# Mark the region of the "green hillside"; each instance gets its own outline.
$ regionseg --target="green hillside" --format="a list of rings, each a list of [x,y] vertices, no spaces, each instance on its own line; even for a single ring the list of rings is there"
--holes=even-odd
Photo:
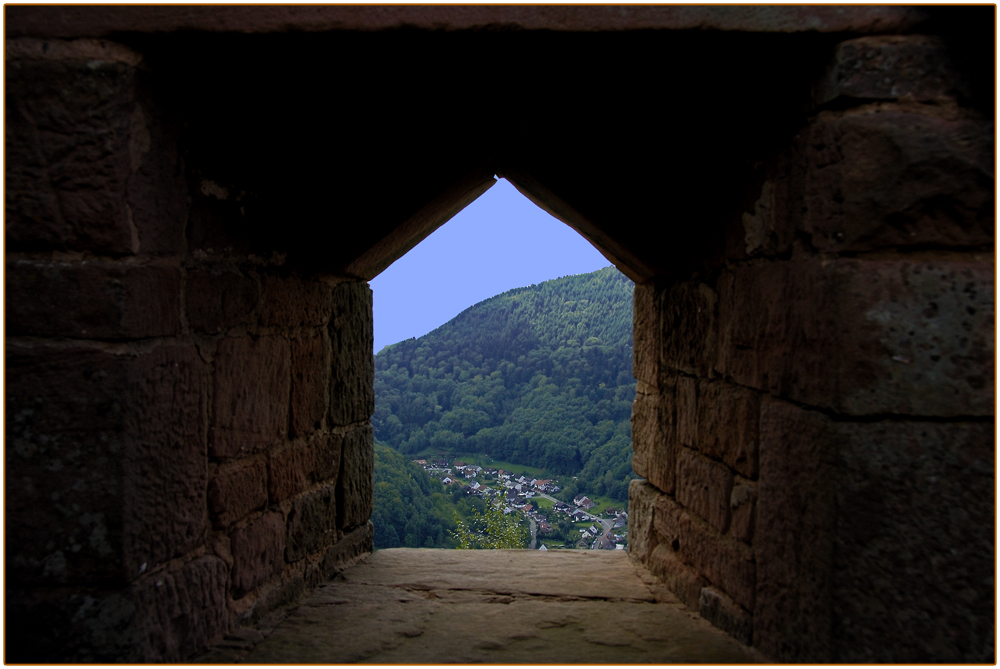
[[[632,283],[613,266],[592,273],[566,277],[506,292],[475,305],[431,333],[384,348],[376,357],[374,426],[377,439],[406,454],[483,453],[500,460],[542,468],[550,473],[577,476],[576,488],[588,494],[626,500],[631,471],[630,412],[636,384],[631,374],[632,348]]]

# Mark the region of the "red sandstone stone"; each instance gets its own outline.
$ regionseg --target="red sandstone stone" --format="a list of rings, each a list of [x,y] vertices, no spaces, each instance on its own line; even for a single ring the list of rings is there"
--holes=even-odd
[[[755,525],[757,492],[754,483],[738,480],[731,493],[729,502],[732,516],[730,535],[748,544],[752,544]]]
[[[745,545],[730,538],[722,536],[706,523],[688,513],[683,513],[679,521],[680,535],[680,546],[679,553],[683,560],[693,566],[714,584],[722,589],[735,601],[748,610],[753,610],[755,594],[755,564],[753,551]]]
[[[700,592],[698,609],[701,617],[726,632],[745,645],[751,645],[753,636],[753,620],[751,616],[724,593],[712,587],[705,587]]]
[[[633,375],[638,380],[655,387],[659,380],[659,314],[654,284],[650,283],[635,284],[633,291],[633,317],[634,349]]]
[[[685,376],[678,376],[676,384],[676,394],[677,438],[680,444],[694,448],[697,448],[698,415],[697,410],[697,379]]]
[[[834,557],[832,535],[836,525],[834,488],[835,484],[834,457],[836,446],[829,419],[819,412],[803,410],[789,403],[766,397],[761,402],[761,453],[757,527],[754,541],[757,587],[756,608],[752,609],[754,621],[754,645],[771,658],[782,662],[831,660],[832,602],[831,568]]]
[[[698,384],[698,437],[697,442],[699,451],[715,459],[720,460],[745,476],[752,478],[757,477],[758,461],[758,434],[759,402],[757,396],[753,391],[726,383],[701,380]]]
[[[348,282],[338,285],[333,292],[333,314],[329,326],[331,349],[330,419],[333,425],[345,425],[368,420],[374,411],[374,371],[372,309],[372,294],[366,283]]]
[[[219,529],[229,527],[252,511],[264,507],[268,501],[267,488],[267,464],[263,457],[258,456],[221,465],[215,470],[208,486],[208,507],[212,516],[213,526]]]
[[[311,438],[309,443],[315,454],[314,482],[318,483],[337,480],[340,469],[344,436],[332,434],[319,434]],[[356,427],[354,431],[363,431],[371,428],[367,426]],[[363,434],[350,437],[354,439],[363,439]]]
[[[7,261],[7,331],[9,335],[57,336],[92,339],[126,339],[177,335],[180,331],[180,301],[181,281],[179,268],[166,266],[142,266],[103,262],[57,262],[30,260]]]
[[[944,41],[938,37],[926,35],[884,36],[863,37],[845,41],[837,45],[833,62],[821,81],[815,86],[814,99],[820,105],[841,97],[865,100],[893,100],[905,98],[923,101],[931,101],[960,94],[968,95],[967,86],[953,66]]]
[[[267,275],[262,278],[263,295],[260,316],[260,323],[265,326],[296,327],[307,325],[324,325],[330,320],[332,305],[332,287],[322,280],[296,277],[283,277]]]
[[[337,534],[337,495],[333,486],[318,490],[296,500],[288,517],[287,538],[285,553],[285,560],[290,563],[300,560],[335,542]],[[360,526],[364,521],[355,524]]]
[[[322,428],[329,402],[327,394],[329,385],[330,354],[326,338],[321,334],[313,336],[304,336],[291,340],[292,385],[291,390],[291,437],[304,436]]]
[[[993,156],[991,120],[918,107],[889,104],[869,106],[845,112],[822,113],[806,138],[804,219],[802,228],[812,234],[812,242],[820,252],[864,251],[903,246],[965,247],[991,245],[994,237]]]
[[[647,563],[649,556],[656,545],[658,541],[653,525],[653,512],[654,504],[662,494],[656,488],[646,481],[641,479],[636,479],[629,483],[629,534],[628,551],[631,556],[643,563]]]
[[[328,549],[320,565],[323,577],[328,579],[332,578],[359,557],[374,550],[373,542],[374,528],[370,521],[345,533],[343,537]]]
[[[718,297],[708,285],[694,282],[678,282],[665,289],[662,299],[662,312],[660,320],[662,343],[660,362],[661,374],[674,370],[706,378],[712,374],[716,348],[716,313]]]
[[[661,580],[688,608],[697,611],[699,607],[699,601],[702,589],[708,585],[708,581],[689,566],[683,563],[672,548],[667,543],[661,543],[654,548],[649,558],[648,565],[649,570]]]
[[[239,599],[272,576],[281,572],[284,567],[283,555],[285,546],[285,521],[281,513],[269,512],[246,527],[234,531],[231,535],[231,544],[234,563],[230,585],[233,598]]]
[[[345,531],[363,524],[369,519],[372,513],[374,486],[373,474],[374,460],[373,431],[370,425],[365,425],[346,434],[343,441],[340,471],[337,480],[336,497],[338,518],[337,528]]]
[[[290,355],[288,343],[283,337],[224,338],[218,344],[214,364],[214,387],[212,428],[210,432],[209,452],[213,457],[226,458],[259,451],[283,438],[286,434],[290,384]]]
[[[210,379],[207,367],[193,345],[159,346],[130,362],[128,367],[129,389],[126,396],[131,407],[124,418],[128,441],[124,454],[123,492],[125,549],[124,563],[126,574],[133,579],[145,570],[185,554],[203,544],[208,526],[206,496],[208,480],[207,447],[207,402]]]
[[[267,464],[267,484],[268,498],[271,504],[290,499],[310,486],[316,467],[316,452],[314,446],[303,441],[297,441],[269,454]]]
[[[673,421],[672,382],[661,394],[639,381],[632,416],[633,452],[633,469],[640,476],[644,477],[663,492],[673,494],[675,487],[676,452],[677,448]]]
[[[681,448],[677,459],[677,501],[692,512],[696,513],[721,533],[725,533],[729,527],[730,517],[730,499],[733,483],[733,474],[726,466],[711,460],[691,449]]]
[[[217,273],[201,270],[192,270],[187,273],[185,281],[185,299],[188,322],[194,331],[212,333],[223,332],[235,326],[250,324],[253,320],[253,313],[258,301],[260,290],[255,280],[233,271],[224,271]]]
[[[674,551],[679,547],[680,533],[680,517],[684,512],[684,508],[668,495],[658,495],[653,503],[653,527],[660,541],[670,546]],[[698,598],[696,592],[694,600]]]

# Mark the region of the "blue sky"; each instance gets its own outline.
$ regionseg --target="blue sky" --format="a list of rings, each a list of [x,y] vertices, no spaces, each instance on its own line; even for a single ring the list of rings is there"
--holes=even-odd
[[[470,306],[504,291],[568,275],[595,271],[611,264],[587,241],[575,231],[539,208],[522,195],[506,179],[500,179],[493,187],[370,282],[374,297],[374,350],[378,353],[384,346],[412,337],[420,337],[448,321]]]

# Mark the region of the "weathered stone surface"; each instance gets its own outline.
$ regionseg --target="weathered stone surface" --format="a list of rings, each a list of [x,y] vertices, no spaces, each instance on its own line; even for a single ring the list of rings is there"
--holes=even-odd
[[[837,424],[836,535],[832,543],[834,659],[854,663],[888,662],[992,662],[994,654],[995,503],[994,422],[949,423],[901,421]]]
[[[994,237],[993,156],[993,133],[990,120],[947,112],[896,105],[874,105],[849,112],[822,112],[807,134],[806,142],[803,228],[812,235],[812,244],[823,252],[864,251],[898,246],[928,245],[952,247],[991,245]]]
[[[260,317],[261,324],[271,326],[292,327],[325,325],[330,319],[332,310],[333,288],[327,283],[319,279],[294,276],[283,277],[272,275],[266,275],[262,278],[263,296]]]
[[[655,599],[628,557],[619,551],[468,551],[389,549],[380,551],[343,572],[339,578],[314,592],[243,660],[250,663],[331,663],[348,662],[401,663],[612,663],[752,662],[755,655],[672,599]]]
[[[302,441],[296,441],[268,454],[267,465],[267,497],[271,504],[289,499],[308,488],[312,481],[317,467],[315,445]]]
[[[652,505],[653,511],[653,527],[660,541],[670,545],[674,551],[679,547],[680,531],[680,517],[684,512],[684,508],[668,495],[657,495]]]
[[[673,415],[674,409],[672,381],[668,381],[660,393],[640,380],[637,384],[637,391],[632,410],[633,458],[633,470],[640,476],[644,477],[663,492],[672,494],[675,489],[675,477],[677,448]]]
[[[678,376],[676,382],[676,392],[675,396],[677,425],[677,438],[680,444],[697,449],[698,416],[697,409],[697,390],[698,380],[687,376]]]
[[[736,538],[752,545],[755,526],[757,493],[755,484],[745,481],[737,480],[732,490],[729,502],[731,510],[731,535]]]
[[[374,374],[372,300],[371,291],[365,283],[348,282],[338,285],[333,292],[333,313],[329,327],[332,356],[331,363],[330,420],[335,425],[345,425],[369,419],[374,411]]]
[[[689,513],[683,513],[679,521],[680,535],[680,548],[679,553],[682,559],[693,566],[713,583],[721,588],[735,601],[748,610],[753,610],[755,593],[755,564],[753,551],[745,545],[730,538],[721,535],[703,521]]]
[[[5,225],[8,250],[84,250],[104,254],[130,254],[137,250],[125,196],[126,186],[132,170],[130,153],[135,102],[136,68],[124,62],[80,58],[61,62],[33,58],[8,62],[6,82],[7,108],[5,131],[7,161],[17,169],[7,169],[5,185]]]
[[[204,542],[208,524],[206,509],[206,487],[208,483],[207,442],[207,403],[209,384],[208,368],[193,345],[159,346],[137,358],[128,368],[129,388],[126,396],[129,408],[125,416],[124,472],[123,489],[125,546],[124,567],[128,578],[136,578],[148,568],[189,552]]]
[[[677,501],[692,512],[696,513],[721,533],[725,533],[728,529],[730,520],[730,496],[733,485],[733,475],[727,466],[711,460],[691,449],[681,448],[677,463]]]
[[[340,435],[319,434],[310,439],[309,443],[315,454],[315,469],[313,473],[313,480],[318,483],[337,479],[340,470],[344,437]],[[350,433],[352,439],[365,439],[364,431],[372,429],[367,426],[360,426]],[[352,445],[352,449],[358,447]]]
[[[957,95],[968,95],[967,85],[952,65],[946,46],[940,37],[926,35],[886,35],[863,37],[837,44],[833,61],[825,74],[815,87],[814,99],[820,105],[842,97],[864,100],[894,100],[905,98],[921,101],[930,101]]]
[[[651,552],[655,547],[658,540],[653,527],[653,514],[654,502],[663,494],[645,480],[637,479],[630,482],[629,489],[628,549],[629,555],[645,564]]]
[[[260,290],[255,280],[234,271],[222,271],[217,273],[204,270],[192,270],[187,273],[185,281],[185,299],[188,322],[192,329],[199,332],[215,333],[225,331],[235,326],[249,324],[253,319],[253,313],[258,301]]]
[[[292,375],[291,398],[291,436],[296,437],[305,436],[323,427],[324,420],[329,402],[327,394],[329,385],[330,364],[329,360],[330,354],[326,338],[321,334],[314,336],[305,336],[291,340],[291,363]]]
[[[329,548],[324,556],[320,567],[323,576],[328,579],[332,578],[362,557],[374,551],[374,526],[370,521],[347,532],[334,545]]]
[[[372,426],[367,425],[357,428],[346,435],[343,440],[340,470],[337,479],[336,496],[338,517],[337,529],[346,530],[363,524],[371,517],[373,505],[374,483],[374,451]]]
[[[234,562],[231,578],[231,591],[234,598],[239,599],[272,576],[281,572],[285,563],[283,558],[286,532],[284,516],[280,513],[272,511],[255,520],[246,527],[235,530],[231,535],[231,549]]]
[[[8,344],[6,358],[6,423],[5,444],[7,536],[18,538],[5,544],[6,576],[22,585],[34,582],[64,583],[123,580],[122,553],[123,505],[121,495],[125,445],[124,428],[128,382],[127,358],[92,349],[41,346],[32,348]]]
[[[662,299],[660,364],[661,374],[673,369],[701,377],[709,377],[714,373],[713,365],[716,353],[716,313],[718,297],[712,288],[702,283],[690,282],[678,282],[666,289]]]
[[[750,390],[726,383],[701,380],[698,385],[698,450],[712,458],[722,461],[746,477],[756,478],[758,469],[758,435],[759,403],[757,394]]]
[[[756,608],[752,608],[754,623],[754,646],[770,657],[783,662],[808,661],[813,662],[836,661],[831,652],[832,614],[830,573],[833,556],[833,529],[835,521],[834,474],[833,467],[835,443],[827,417],[818,412],[804,410],[785,402],[766,397],[761,404],[761,468],[759,485],[758,522],[754,544],[757,568]]]
[[[633,291],[633,376],[638,380],[655,388],[659,380],[659,314],[657,292],[654,285],[650,282],[635,284]]]
[[[327,487],[311,493],[296,500],[289,515],[285,553],[285,560],[290,563],[297,561],[336,541],[337,519],[337,499],[334,487]]]
[[[222,464],[215,471],[208,485],[208,507],[211,514],[213,526],[218,529],[229,527],[252,511],[264,507],[268,501],[268,473],[266,461],[263,456],[257,456]]]
[[[737,382],[801,402],[854,415],[886,413],[943,416],[992,414],[994,391],[985,380],[993,375],[993,263],[972,254],[949,260],[873,260],[845,259],[823,262],[782,262],[737,268],[720,278],[720,340],[719,371]]]
[[[723,593],[712,587],[706,587],[701,590],[699,601],[699,613],[705,619],[745,645],[750,645],[753,637],[753,621],[750,615]]]
[[[184,662],[225,633],[229,625],[226,598],[227,569],[225,563],[213,556],[203,556],[189,562],[175,571],[151,575],[137,583],[132,594],[137,612],[143,612],[142,616],[136,616],[134,623],[138,628],[141,654],[135,661],[147,663],[160,662]]]
[[[700,596],[703,588],[708,585],[708,581],[689,566],[683,563],[671,546],[666,543],[660,543],[653,550],[649,557],[648,568],[655,575],[690,609],[697,611],[699,607]]]
[[[144,266],[92,261],[58,262],[34,260],[7,261],[7,331],[9,335],[57,336],[93,339],[125,339],[175,335],[180,333],[180,306],[181,279],[178,267],[152,265]]]
[[[280,337],[266,336],[257,338],[226,338],[219,341],[214,362],[214,386],[212,427],[210,431],[209,452],[213,457],[226,458],[258,451],[283,438],[286,433],[290,386],[290,354],[288,342]]]

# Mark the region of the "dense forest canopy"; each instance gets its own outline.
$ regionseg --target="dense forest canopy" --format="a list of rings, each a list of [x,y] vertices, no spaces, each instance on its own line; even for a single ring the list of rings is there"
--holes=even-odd
[[[583,492],[626,500],[631,471],[630,413],[636,385],[632,375],[632,283],[613,266],[592,273],[566,277],[506,292],[476,304],[430,334],[386,347],[377,354],[375,378],[376,408],[372,421],[377,439],[405,454],[484,453],[500,460],[544,468],[553,473],[578,476],[576,486]]]

